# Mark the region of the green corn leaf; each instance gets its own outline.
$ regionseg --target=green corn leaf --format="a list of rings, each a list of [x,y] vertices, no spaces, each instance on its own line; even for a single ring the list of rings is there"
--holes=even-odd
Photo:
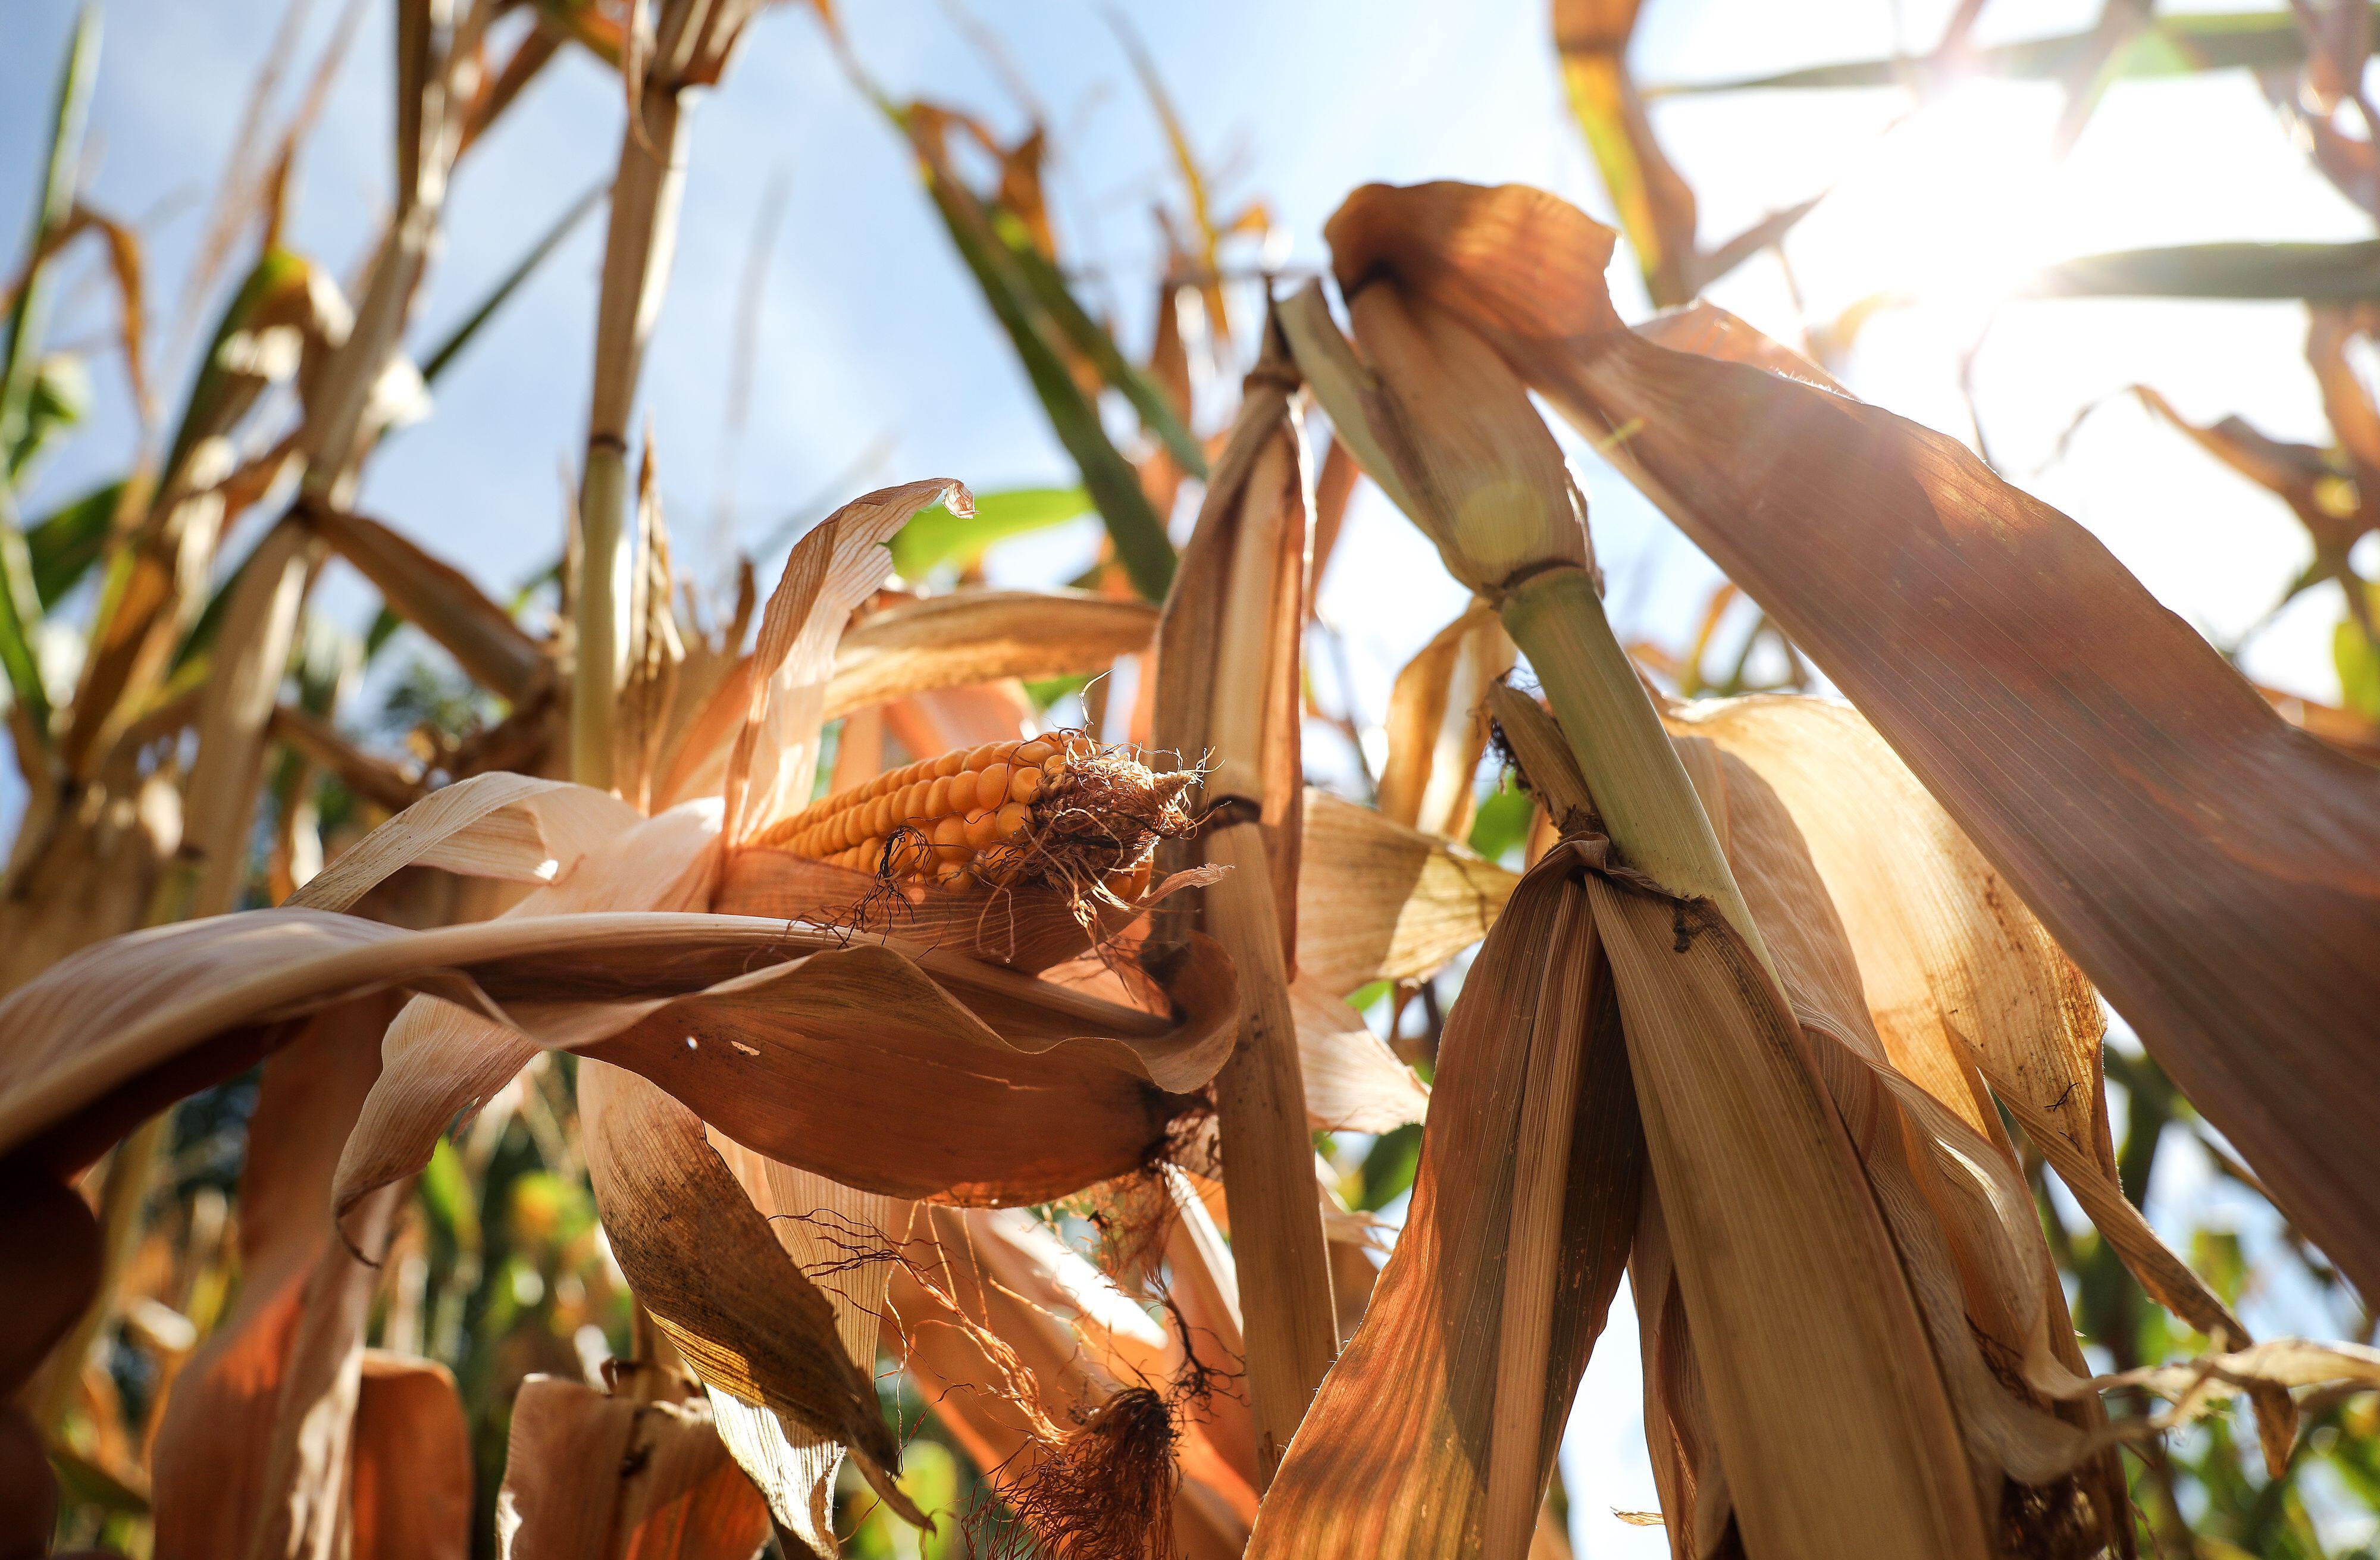
[[[102,557],[127,484],[119,478],[66,502],[29,528],[26,537],[31,574],[42,607],[47,611],[71,590]]]
[[[609,180],[589,188],[559,216],[503,278],[421,363],[420,371],[424,382],[431,384],[523,285],[577,226],[608,195]]]
[[[942,563],[970,564],[995,542],[1053,526],[1083,514],[1092,507],[1089,495],[1080,488],[1034,488],[977,494],[975,514],[965,518],[953,514],[943,505],[931,506],[908,522],[890,544],[895,568],[905,578],[918,581]]]
[[[2380,240],[2334,244],[2297,243],[2217,243],[2108,252],[2065,260],[2038,272],[2022,291],[2024,296],[2152,296],[2219,300],[2301,300],[2341,303],[2380,299]]]
[[[1106,524],[1118,556],[1136,589],[1148,600],[1163,600],[1173,573],[1175,553],[1163,524],[1141,488],[1137,471],[1109,439],[1094,403],[1077,383],[1035,315],[1026,288],[1017,279],[1009,249],[982,236],[953,200],[969,198],[953,193],[929,170],[926,175],[929,191],[962,258],[1014,346],[1059,441],[1075,461],[1084,484]]]
[[[2158,17],[2119,46],[2106,66],[2105,80],[2168,78],[2234,68],[2264,69],[2293,66],[2305,59],[2305,42],[2289,10],[2165,15]],[[1648,96],[1693,95],[1747,91],[1852,89],[1930,84],[1927,61],[1901,58],[1830,64],[1766,76],[1705,83],[1675,84],[1650,90]],[[1975,49],[1960,69],[2009,79],[2063,79],[2088,57],[2094,34],[2086,31]]]
[[[1162,441],[1183,470],[1204,480],[1208,465],[1200,443],[1180,418],[1161,388],[1144,370],[1125,358],[1110,333],[1078,303],[1057,267],[1035,247],[1020,223],[1003,213],[995,224],[1034,299],[1044,308],[1075,347],[1095,366],[1107,384],[1125,396],[1148,429]]]

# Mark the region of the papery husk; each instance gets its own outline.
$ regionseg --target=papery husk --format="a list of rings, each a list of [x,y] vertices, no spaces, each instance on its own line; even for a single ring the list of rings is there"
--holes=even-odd
[[[892,1261],[891,1200],[768,1158],[732,1142],[712,1129],[711,1143],[798,1272],[813,1276],[830,1308],[838,1344],[856,1371],[873,1373]],[[815,1555],[831,1556],[838,1552],[833,1527],[834,1484],[845,1448],[832,1427],[759,1409],[712,1386],[710,1398],[720,1437],[762,1494],[783,1542],[805,1543]]]
[[[959,514],[972,514],[972,497],[963,484],[934,478],[879,490],[846,504],[803,538],[765,609],[748,678],[745,713],[725,772],[723,837],[730,846],[807,804],[836,643],[851,612],[881,584],[890,567],[883,545],[917,512],[939,502]]]
[[[830,720],[888,699],[931,690],[1016,678],[1030,679],[1072,675],[1102,669],[1119,657],[1146,651],[1156,631],[1158,611],[1148,604],[1085,593],[970,589],[904,602],[860,618],[841,636],[823,713]]]
[[[158,1104],[234,1071],[288,1040],[304,1013],[359,993],[408,984],[470,1004],[488,1025],[642,1070],[772,1155],[892,1191],[1037,1200],[1134,1168],[1165,1136],[1174,1096],[1201,1086],[1228,1049],[1232,977],[1208,945],[1195,945],[1176,991],[1195,1016],[1183,1025],[934,950],[894,949],[749,918],[656,913],[551,915],[411,932],[322,913],[287,909],[180,925],[86,950],[0,1003],[0,1017],[20,1042],[0,1059],[0,1151],[56,1170],[78,1167]],[[952,1141],[905,1143],[865,1130],[880,1110],[911,1111],[922,1068],[947,1080]],[[424,1059],[391,1051],[374,1095],[421,1098],[472,1057]],[[376,1180],[355,1167],[371,1162],[391,1180],[419,1165],[351,1147],[339,1181],[340,1204],[349,1207]],[[923,1147],[937,1146],[973,1167],[954,1180],[915,1169]],[[789,1066],[821,1070],[798,1087],[810,1100],[788,1115]],[[846,1036],[867,1036],[868,1068],[854,1073]],[[422,1161],[466,1091],[418,1143]],[[711,1037],[708,1050],[685,1046],[688,1033]],[[843,1146],[881,1167],[844,1162]],[[486,1038],[448,1036],[448,1049]]]
[[[1671,714],[1672,729],[1708,738],[1756,774],[1756,790],[1787,811],[1841,919],[1844,938],[1856,956],[1869,1016],[1891,1065],[1991,1143],[2009,1171],[2017,1167],[1992,1101],[2006,1105],[2150,1294],[2196,1330],[2241,1348],[2252,1338],[2228,1306],[2165,1243],[2124,1195],[2116,1172],[2100,1054],[2105,1024],[2094,990],[2010,889],[1854,709],[1825,700],[1764,695],[1686,706]],[[2286,1465],[2295,1414],[2283,1396],[2258,1394],[2259,1426],[2267,1457]],[[2084,1369],[2069,1340],[2062,1288],[2048,1283],[2052,1340],[2070,1371]]]
[[[1480,707],[1488,687],[1512,671],[1517,651],[1490,604],[1476,601],[1438,635],[1401,671],[1393,685],[1386,722],[1389,754],[1379,778],[1379,812],[1398,822],[1448,839],[1465,837],[1473,812],[1475,774],[1488,743],[1488,722]]]
[[[707,1385],[807,1425],[820,1426],[854,1451],[879,1493],[912,1521],[922,1519],[891,1482],[899,1450],[878,1408],[872,1379],[845,1351],[827,1297],[794,1261],[705,1137],[701,1119],[650,1082],[615,1068],[588,1062],[578,1075],[590,1173],[611,1245],[638,1297]]]
[[[1760,961],[1712,904],[1669,896],[1632,871],[1598,865],[1587,885],[1612,962],[1680,1312],[1701,1354],[1713,1456],[1697,1471],[1706,1506],[1697,1542],[1717,1542],[1721,1486],[1755,1554],[1807,1553],[1831,1542],[1865,1554],[1878,1530],[1898,1523],[1932,1530],[1929,1552],[1988,1553],[1999,1512],[1976,1499],[1988,1481],[1961,1457],[1955,1408],[1976,1398],[1974,1372],[1937,1367],[1925,1330],[1948,1328],[1937,1233],[1908,1193],[1917,1166],[1891,1157],[1903,1139],[1889,1129],[1868,1069],[1839,1054],[1857,993],[1856,968],[1815,918],[1823,898],[1789,837],[1771,827],[1751,836],[1760,852],[1730,856],[1730,881],[1776,942]],[[1590,798],[1560,731],[1533,701],[1500,688],[1490,707],[1544,806],[1575,830],[1592,817]],[[1829,1476],[1821,1446],[1857,1468],[1863,1503],[1812,1497]],[[1711,787],[1703,810],[1736,825],[1706,755],[1688,751],[1685,769]],[[1868,1281],[1825,1301],[1816,1273],[1863,1271]],[[1790,1447],[1749,1427],[1799,1418],[1805,1440]],[[1783,1133],[1799,1117],[1830,1151],[1812,1156]],[[1891,1449],[1846,1447],[1898,1416]],[[1753,1187],[1774,1192],[1794,1179],[1784,1210],[1760,1214]],[[1718,967],[1701,980],[1675,976],[1697,952]],[[1751,1156],[1754,1166],[1730,1178],[1709,1175],[1715,1162]],[[1706,1114],[1674,1114],[1678,1099],[1706,1094]],[[1737,1035],[1744,1029],[1778,1037],[1747,1053]],[[1865,1398],[1876,1407],[1814,1409],[1812,1404]],[[1802,1240],[1835,1254],[1788,1254]],[[1920,1244],[1907,1269],[1896,1245]],[[1763,1280],[1763,1264],[1792,1264]],[[1657,1288],[1643,1303],[1666,1305]]]
[[[1251,1555],[1521,1555],[1572,1394],[1623,1269],[1635,1214],[1643,1153],[1625,1054],[1574,860],[1560,852],[1522,881],[1467,975],[1440,1043],[1439,1071],[1409,1216],[1354,1337],[1331,1371],[1259,1512]],[[1489,1539],[1490,1485],[1507,1477],[1521,1498],[1518,1539],[1508,1513]],[[1560,1109],[1559,1132],[1523,1133],[1524,1115]],[[1535,1147],[1546,1177],[1524,1177],[1517,1166]]]
[[[1306,796],[1298,905],[1298,978],[1321,992],[1342,997],[1371,981],[1423,978],[1482,938],[1513,890],[1517,876],[1466,851],[1326,792],[1309,790]]]
[[[2367,1294],[2380,1285],[2380,774],[2288,726],[2212,648],[2152,598],[2088,532],[1997,478],[1958,443],[1853,400],[1745,366],[1662,349],[1621,329],[1602,286],[1611,235],[1549,195],[1516,187],[1490,190],[1451,184],[1359,190],[1329,228],[1342,285],[1382,280],[1460,318],[1555,406],[1608,446],[1612,458],[1777,619],[1806,655],[1852,697],[2271,1189],[2282,1207]]]
[[[506,1560],[748,1560],[770,1535],[768,1510],[715,1433],[707,1406],[698,1401],[646,1401],[606,1395],[577,1383],[535,1374],[523,1383],[513,1405],[504,1477],[497,1506],[498,1553]]]

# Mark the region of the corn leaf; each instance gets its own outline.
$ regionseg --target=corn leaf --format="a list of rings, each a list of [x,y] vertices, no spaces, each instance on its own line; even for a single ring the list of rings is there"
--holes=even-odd
[[[337,1240],[328,1215],[330,1183],[345,1138],[379,1069],[379,1040],[397,1004],[378,995],[330,1009],[310,1020],[303,1036],[268,1060],[249,1131],[240,1191],[239,1251],[243,1279],[236,1305],[176,1378],[158,1426],[152,1458],[157,1554],[164,1559],[247,1553],[272,1507],[310,1497],[285,1482],[299,1470],[284,1457],[279,1488],[272,1484],[275,1426],[305,1305],[342,1291],[341,1277],[370,1276]],[[344,1438],[346,1428],[325,1419],[318,1433]],[[311,1406],[301,1387],[294,1399],[301,1409]]]
[[[2118,48],[2103,68],[2109,79],[2155,79],[2235,68],[2262,70],[2301,64],[2306,56],[2306,43],[2294,16],[2284,10],[2240,12],[2177,12],[2155,17]],[[1928,79],[1926,61],[1883,59],[1813,67],[1767,76],[1660,87],[1652,95],[1683,95],[1747,91],[1866,88],[1901,85]],[[2085,31],[1969,50],[1961,57],[1957,69],[2019,79],[2065,79],[2090,53],[2095,33]]]
[[[978,493],[974,515],[963,517],[938,504],[923,512],[908,523],[891,543],[893,567],[908,581],[921,581],[943,562],[973,565],[991,544],[1062,524],[1092,509],[1090,496],[1081,489],[1039,488]]]
[[[1524,878],[1468,973],[1440,1043],[1437,1084],[1410,1213],[1354,1338],[1333,1367],[1257,1516],[1252,1556],[1436,1556],[1457,1552],[1518,1557],[1510,1541],[1479,1546],[1492,1483],[1507,1474],[1526,1492],[1530,1522],[1572,1396],[1626,1264],[1644,1155],[1625,1051],[1612,1022],[1609,984],[1567,856]],[[1535,1107],[1560,1113],[1548,1186],[1534,1201],[1516,1186],[1524,1144],[1544,1144],[1549,1132],[1524,1133],[1524,1118]],[[1506,1308],[1508,1291],[1557,1304],[1533,1321]],[[1500,1369],[1508,1348],[1522,1370],[1508,1382]],[[1567,1087],[1549,1053],[1568,1052]],[[1563,921],[1585,938],[1556,936]]]
[[[2217,243],[2109,252],[2065,260],[2043,269],[2025,284],[2022,296],[2037,297],[2097,296],[2153,296],[2219,300],[2301,299],[2312,302],[2354,303],[2380,298],[2380,240],[2331,244],[2300,243]]]
[[[350,1560],[465,1560],[472,1553],[473,1473],[469,1428],[454,1377],[443,1364],[374,1348],[363,1353],[346,1476],[347,1529]]]
[[[824,711],[829,720],[868,706],[940,689],[955,688],[1014,678],[1038,679],[1097,672],[1122,657],[1147,651],[1157,628],[1157,611],[1146,604],[1084,593],[965,590],[905,602],[860,619],[844,635],[836,649],[832,680],[826,690]]]

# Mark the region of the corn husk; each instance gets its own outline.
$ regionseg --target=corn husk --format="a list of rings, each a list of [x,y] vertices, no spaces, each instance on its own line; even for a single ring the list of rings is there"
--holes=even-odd
[[[892,1284],[892,1342],[909,1373],[944,1423],[1004,1497],[1014,1498],[1062,1447],[1065,1425],[1086,1420],[1127,1385],[1154,1386],[1173,1379],[1183,1363],[1183,1336],[1153,1320],[1092,1266],[1022,1211],[964,1211],[920,1206],[909,1212]],[[1190,1405],[1172,1422],[1182,1486],[1172,1503],[1171,1536],[1184,1560],[1225,1560],[1241,1553],[1257,1504],[1252,1484],[1254,1447],[1246,1409],[1220,1390],[1203,1405]],[[1199,1335],[1196,1347],[1206,1355],[1223,1341]]]
[[[1144,603],[1075,592],[964,590],[908,601],[863,617],[844,633],[836,649],[833,677],[826,695],[824,714],[829,720],[895,696],[1014,678],[1031,679],[1072,675],[1102,668],[1119,657],[1146,650],[1156,631],[1158,612]]]
[[[1376,980],[1418,980],[1483,937],[1514,889],[1515,875],[1464,850],[1325,792],[1311,790],[1306,795],[1302,872],[1298,892],[1298,980],[1338,997]]]
[[[2369,1122],[2380,1114],[2380,967],[2364,953],[2380,929],[2380,775],[2286,725],[2228,666],[2069,519],[2002,482],[1958,445],[1877,409],[1748,366],[1665,350],[1621,329],[1602,288],[1611,236],[1560,201],[1533,190],[1441,186],[1359,191],[1330,229],[1342,278],[1382,276],[1462,318],[1551,404],[1599,440],[1625,428],[1612,457],[1777,620],[1872,721],[2270,1188],[2286,1212],[2366,1291],[2380,1288],[2380,1179]]]
[[[1491,605],[1477,601],[1439,634],[1400,672],[1393,685],[1387,717],[1388,757],[1380,774],[1378,809],[1384,816],[1426,832],[1457,840],[1466,835],[1473,809],[1475,776],[1488,743],[1488,722],[1480,706],[1488,686],[1512,670],[1516,650]]]
[[[1409,1217],[1352,1342],[1332,1370],[1258,1515],[1252,1555],[1522,1554],[1572,1394],[1625,1264],[1642,1158],[1624,1050],[1606,1011],[1598,1033],[1590,1024],[1598,985],[1609,995],[1573,866],[1564,854],[1524,878],[1468,973],[1440,1043],[1438,1077]],[[1556,943],[1557,927],[1585,936]]]

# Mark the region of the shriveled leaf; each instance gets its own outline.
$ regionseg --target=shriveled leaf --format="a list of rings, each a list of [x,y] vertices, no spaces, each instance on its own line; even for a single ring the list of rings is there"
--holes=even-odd
[[[1309,1123],[1316,1131],[1379,1133],[1426,1118],[1431,1093],[1348,1004],[1303,975],[1290,986],[1291,1007],[1296,1020],[1303,1077]]]
[[[872,1382],[843,1349],[827,1298],[795,1264],[704,1136],[702,1120],[651,1083],[617,1068],[582,1065],[578,1083],[596,1195],[613,1250],[636,1293],[705,1382],[740,1399],[830,1430],[860,1456],[881,1490],[899,1450],[878,1409]]]
[[[237,1303],[176,1376],[162,1413],[151,1456],[157,1554],[164,1558],[247,1554],[270,1509],[310,1497],[286,1486],[287,1478],[309,1473],[284,1457],[282,1487],[273,1485],[274,1438],[285,1388],[302,1412],[306,1383],[292,1383],[291,1369],[308,1300],[346,1294],[360,1280],[362,1299],[370,1300],[371,1275],[339,1242],[329,1215],[329,1188],[343,1142],[379,1069],[379,1041],[397,1006],[389,996],[374,996],[328,1010],[310,1021],[302,1038],[269,1059],[249,1129],[238,1204],[241,1287]],[[321,1428],[343,1445],[346,1426],[326,1422]],[[316,1465],[310,1477],[337,1479],[343,1469]]]
[[[520,704],[552,673],[544,650],[468,577],[379,521],[343,511],[325,509],[307,513],[311,525],[338,553],[366,577],[399,614],[452,654],[474,679],[509,701]]]
[[[2380,965],[2366,956],[2380,925],[2380,774],[2286,724],[2214,650],[2154,599],[2088,532],[1992,475],[1961,446],[1877,409],[1742,365],[1666,351],[1621,329],[1601,286],[1610,234],[1538,191],[1442,186],[1362,191],[1333,223],[1342,276],[1393,273],[1478,329],[1549,402],[1600,440],[1626,428],[1611,455],[1843,688],[2307,1231],[2365,1289],[2380,1286],[2380,1152],[2367,1124],[2380,1115]]]
[[[1488,721],[1479,706],[1488,687],[1512,669],[1517,651],[1491,606],[1476,602],[1430,641],[1400,672],[1392,689],[1387,720],[1389,755],[1379,780],[1379,810],[1384,816],[1422,831],[1451,839],[1466,837],[1473,809],[1475,776],[1488,742]]]
[[[610,794],[556,780],[499,772],[469,777],[433,792],[369,835],[289,898],[289,907],[346,911],[371,888],[406,865],[419,865],[516,882],[549,883],[584,854],[641,820],[631,807]]]
[[[882,583],[890,562],[883,546],[919,509],[940,501],[957,514],[972,509],[971,496],[961,483],[932,478],[871,492],[837,510],[797,544],[765,610],[747,683],[741,725],[724,773],[724,839],[733,846],[758,828],[808,804],[817,756],[817,738],[837,643],[851,611]]]

